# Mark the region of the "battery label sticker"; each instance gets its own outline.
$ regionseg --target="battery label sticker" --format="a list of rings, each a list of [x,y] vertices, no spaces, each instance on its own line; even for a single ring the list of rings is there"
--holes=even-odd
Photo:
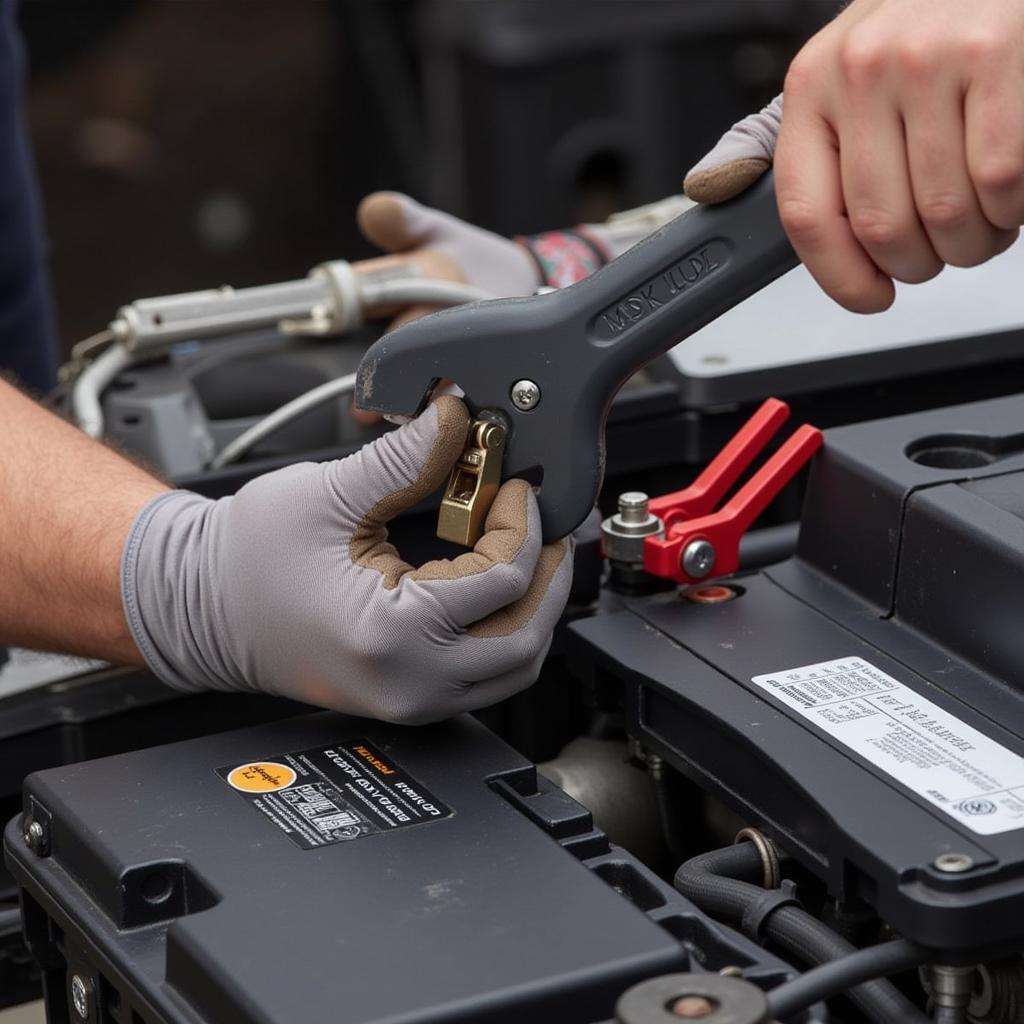
[[[321,747],[218,768],[216,773],[297,845],[310,849],[451,816],[454,812],[399,767],[394,760],[361,738]]]
[[[850,657],[754,677],[752,681],[809,721],[977,834],[991,835],[1024,828],[1024,759],[976,730],[861,658]]]

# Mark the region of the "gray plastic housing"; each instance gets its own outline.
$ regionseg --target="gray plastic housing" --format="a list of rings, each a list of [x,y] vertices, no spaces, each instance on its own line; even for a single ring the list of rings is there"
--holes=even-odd
[[[76,972],[98,993],[95,1021],[130,1020],[151,1024],[293,1024],[297,1021],[422,1022],[555,1020],[583,1024],[611,1018],[617,997],[635,982],[656,974],[739,965],[749,979],[767,989],[793,973],[789,967],[735,932],[712,921],[593,827],[589,812],[535,772],[534,767],[468,715],[427,729],[409,729],[324,713],[35,773],[25,783],[25,810],[46,826],[48,856],[37,856],[23,843],[20,816],[5,833],[5,857],[22,891],[27,940],[42,967],[51,1021],[69,1020],[67,981]],[[305,850],[231,788],[216,769],[356,738],[364,738],[454,813],[447,817]]]

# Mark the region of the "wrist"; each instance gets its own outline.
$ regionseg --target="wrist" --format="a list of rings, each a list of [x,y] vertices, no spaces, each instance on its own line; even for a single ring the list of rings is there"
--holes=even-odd
[[[202,559],[208,515],[215,503],[192,492],[167,489],[150,497],[137,513],[125,537],[120,559],[119,584],[123,620],[138,663],[143,663],[164,682],[179,689],[198,689],[216,684],[205,665],[203,638],[194,634],[188,610],[189,598],[200,601],[213,599],[214,595],[203,595]]]
[[[518,236],[513,240],[524,249],[534,264],[540,285],[556,288],[563,288],[589,277],[608,262],[609,256],[600,239],[584,226],[572,229],[559,229],[528,236]]]

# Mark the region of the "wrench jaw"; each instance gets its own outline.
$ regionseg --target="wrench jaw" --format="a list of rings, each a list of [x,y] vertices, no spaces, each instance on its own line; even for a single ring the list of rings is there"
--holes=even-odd
[[[381,344],[382,339],[369,348],[357,370],[355,389],[355,402],[359,409],[384,415],[417,416],[425,409],[436,386],[442,378],[421,376],[403,372],[400,366],[396,367],[394,359]]]

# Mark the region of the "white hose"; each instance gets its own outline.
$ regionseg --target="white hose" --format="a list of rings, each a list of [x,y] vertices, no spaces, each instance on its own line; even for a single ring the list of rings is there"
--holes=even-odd
[[[332,380],[317,386],[280,407],[236,437],[212,460],[211,468],[218,469],[233,462],[270,434],[315,407],[355,388],[356,374],[352,373]]]
[[[104,418],[100,400],[105,389],[132,361],[132,356],[122,344],[114,343],[84,368],[73,384],[71,394],[71,406],[73,418],[79,427],[90,437],[99,438],[103,436]]]
[[[358,300],[363,310],[391,306],[432,305],[445,307],[492,298],[484,289],[458,282],[411,277],[380,281],[366,280],[359,283]],[[94,438],[103,437],[104,423],[101,401],[104,390],[132,361],[132,356],[121,342],[112,344],[85,367],[76,379],[71,391],[71,407],[74,420],[85,433]],[[337,395],[354,389],[354,375],[349,375],[319,386],[283,406],[241,434],[222,450],[212,463],[213,468],[219,468],[234,461],[265,437],[308,409]],[[113,336],[108,332],[101,332],[76,347],[77,358],[85,357]]]
[[[378,307],[423,305],[451,306],[494,298],[493,294],[481,288],[464,283],[444,280],[409,277],[411,278],[380,281],[364,280],[359,284],[361,301],[364,310]]]

